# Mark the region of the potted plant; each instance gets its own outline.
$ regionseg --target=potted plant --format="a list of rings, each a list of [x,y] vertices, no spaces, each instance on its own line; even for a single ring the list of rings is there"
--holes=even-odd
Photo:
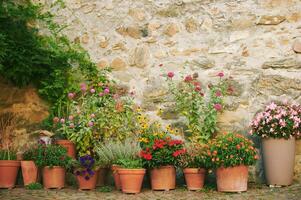
[[[239,134],[227,133],[219,135],[205,146],[205,150],[207,151],[206,157],[206,161],[211,169],[216,169],[217,189],[222,192],[238,192],[247,191],[248,175],[248,166],[254,164],[258,158],[257,152],[252,141]]]
[[[185,146],[186,152],[180,156],[179,161],[179,165],[183,170],[184,175],[186,183],[188,190],[199,190],[203,188],[205,179],[206,169],[207,166],[205,161],[206,161],[204,152],[204,148],[202,144],[198,143],[189,143],[191,144]]]
[[[37,166],[42,168],[43,184],[44,188],[47,189],[55,188],[60,189],[64,187],[65,185],[65,177],[66,169],[70,169],[68,168],[71,167],[72,163],[73,162],[71,157],[67,156],[67,150],[63,147],[59,145],[39,145],[37,149],[37,155],[36,164]]]
[[[15,152],[10,150],[8,148],[4,150],[0,150],[0,188],[6,188],[11,189],[15,187],[15,184],[18,172],[20,165],[20,161],[17,161],[16,158],[17,157]]]
[[[158,123],[152,123],[143,133],[139,141],[142,149],[140,155],[143,161],[145,166],[150,169],[151,184],[152,190],[166,190],[175,189],[176,183],[176,173],[175,166],[177,163],[179,156],[187,151],[183,147],[183,141],[179,139],[173,139],[167,132],[163,131],[159,128]]]
[[[250,134],[260,136],[261,138],[266,181],[268,185],[275,185],[282,186],[291,185],[293,180],[295,157],[295,138],[301,135],[301,106],[298,104],[290,104],[286,102],[282,103],[275,103],[273,102],[265,107],[264,111],[258,113],[251,123],[251,129]]]
[[[76,167],[75,171],[75,175],[76,175],[79,188],[79,190],[90,189],[88,190],[95,189],[97,181],[98,173],[98,169],[96,166],[96,165],[95,161],[93,157],[89,155],[84,155],[86,156],[81,156],[75,166]]]
[[[35,163],[35,161],[37,158],[37,153],[36,148],[28,148],[23,154],[23,159],[21,162],[21,166],[22,174],[23,178],[24,186],[26,186],[32,183],[36,183],[38,180],[38,168]]]
[[[121,166],[122,167],[118,169],[118,173],[120,177],[120,180],[122,188],[122,192],[126,193],[135,194],[140,193],[144,176],[146,171],[147,170],[143,168],[143,164],[141,159],[139,158],[136,158],[132,159],[119,159],[117,162],[119,166]]]
[[[118,171],[121,166],[119,166],[118,161],[118,160],[123,159],[134,159],[138,155],[140,151],[140,147],[138,141],[137,143],[135,138],[129,138],[122,142],[118,141],[108,141],[104,143],[100,143],[95,147],[95,151],[97,156],[97,161],[105,168],[110,166],[113,176],[116,190],[120,190],[121,188],[121,184],[120,177]]]

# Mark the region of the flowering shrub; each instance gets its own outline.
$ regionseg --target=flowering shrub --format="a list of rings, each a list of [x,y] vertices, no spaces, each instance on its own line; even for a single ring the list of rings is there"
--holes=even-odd
[[[223,97],[229,93],[233,92],[233,88],[227,84],[226,79],[221,79],[224,75],[222,72],[218,73],[219,81],[216,85],[208,84],[209,92],[206,99],[205,89],[201,83],[197,80],[198,74],[187,75],[179,85],[176,84],[173,78],[175,73],[169,72],[166,76],[170,91],[173,95],[176,102],[177,111],[187,118],[188,124],[188,134],[190,140],[203,141],[208,141],[211,137],[217,130],[216,124],[217,122],[217,113],[223,110]]]
[[[93,175],[94,177],[95,171],[95,161],[92,156],[89,155],[85,155],[80,157],[78,163],[76,163],[76,168],[75,175],[78,176],[82,176],[86,179],[84,180],[89,180]]]
[[[209,142],[209,144],[205,146],[206,154],[206,162],[210,165],[207,167],[211,168],[228,167],[232,167],[242,165],[253,165],[258,158],[257,152],[252,141],[239,134],[225,133],[226,134],[218,135],[216,138]]]
[[[185,146],[186,152],[180,156],[179,160],[178,162],[180,167],[184,169],[185,168],[205,168],[209,165],[206,162],[206,151],[205,153],[203,144],[197,143],[190,143]]]
[[[256,115],[254,119],[251,123],[251,129],[250,133],[251,135],[255,134],[263,138],[269,138],[267,137],[276,138],[283,138],[287,139],[296,136],[300,136],[301,132],[301,106],[298,104],[289,104],[287,103],[277,104],[273,102],[266,106],[264,111],[260,112]]]
[[[151,124],[147,131],[142,134],[140,140],[139,138],[141,149],[140,155],[146,167],[153,168],[169,165],[176,165],[180,156],[186,152],[183,146],[183,141],[178,139],[172,139],[168,132],[164,132],[159,127],[158,123],[153,123],[155,124]]]
[[[93,150],[98,141],[102,142],[110,139],[113,140],[122,140],[133,135],[136,131],[137,125],[136,121],[131,119],[135,117],[134,105],[130,96],[120,96],[115,92],[115,88],[109,85],[101,84],[89,86],[83,83],[80,86],[81,93],[74,93],[70,92],[67,97],[70,99],[69,106],[69,116],[62,118],[54,117],[54,122],[60,127],[58,131],[74,142],[80,155],[93,154]]]

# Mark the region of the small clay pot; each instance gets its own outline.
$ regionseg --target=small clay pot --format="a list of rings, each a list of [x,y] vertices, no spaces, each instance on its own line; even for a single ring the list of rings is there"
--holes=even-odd
[[[115,186],[116,189],[119,190],[121,189],[121,184],[120,177],[118,173],[118,171],[121,167],[117,165],[112,165],[111,168],[114,180]]]
[[[151,179],[151,186],[153,190],[163,190],[167,191],[173,189],[175,189],[176,183],[176,171],[174,166],[170,166],[164,166],[157,168],[155,168],[150,171]]]
[[[67,149],[67,155],[73,158],[74,160],[76,157],[76,153],[75,146],[73,142],[69,140],[56,140],[56,144],[60,145]]]
[[[20,161],[12,160],[0,160],[0,188],[6,188],[10,189],[15,187],[16,180],[18,172],[20,165]]]
[[[98,172],[98,176],[96,186],[104,186],[107,180],[109,170],[110,169],[106,168],[100,167],[102,168],[99,168]]]
[[[25,186],[31,183],[33,183],[37,182],[38,178],[38,169],[34,162],[35,161],[21,161],[21,165],[23,180]]]
[[[201,169],[197,168],[184,168],[183,171],[185,178],[186,183],[188,190],[198,190],[202,189],[204,185],[205,177],[206,170],[202,168]]]
[[[54,189],[52,188],[60,189],[64,188],[65,184],[65,169],[62,167],[58,166],[57,166],[50,167],[44,167],[42,171],[43,177],[43,185],[45,189]]]
[[[216,171],[217,187],[218,191],[223,192],[240,192],[247,191],[248,177],[248,166],[243,165],[239,165],[239,166],[225,168],[223,167],[218,168]]]
[[[86,181],[85,176],[80,175],[76,176],[78,184],[79,190],[92,190],[96,188],[96,186],[98,175],[98,171],[95,171],[95,174],[87,180]]]
[[[118,169],[118,174],[119,174],[122,187],[122,192],[131,194],[135,194],[140,193],[144,176],[146,171],[145,169],[130,169],[120,168],[122,169]]]

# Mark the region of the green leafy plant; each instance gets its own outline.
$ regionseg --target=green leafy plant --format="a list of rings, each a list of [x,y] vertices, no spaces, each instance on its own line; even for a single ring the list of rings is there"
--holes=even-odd
[[[31,183],[27,185],[26,184],[25,189],[30,190],[38,190],[43,189],[43,188],[42,184],[38,183]]]
[[[188,143],[184,146],[186,150],[186,151],[184,154],[180,155],[178,162],[178,165],[182,168],[206,168],[208,165],[208,163],[206,163],[206,153],[204,149],[204,145],[200,143]]]
[[[131,159],[121,159],[117,160],[116,164],[122,167],[122,168],[131,169],[138,169],[143,168],[143,163],[141,158],[140,157],[139,159],[137,154],[137,158]]]
[[[37,147],[35,152],[36,152],[35,158],[36,156],[35,162],[38,167],[46,167],[60,166],[65,168],[68,169],[72,166],[74,162],[71,157],[67,156],[67,150],[63,147],[59,145],[44,145],[42,144]]]
[[[219,135],[214,139],[210,141],[208,145],[205,145],[205,149],[207,154],[205,159],[208,164],[209,162],[209,167],[214,169],[221,167],[232,167],[242,165],[253,165],[258,158],[257,152],[252,141],[239,134],[229,133],[226,133]]]
[[[182,115],[186,117],[187,121],[188,128],[187,133],[188,138],[192,141],[198,141],[205,142],[209,140],[217,130],[217,116],[218,112],[222,111],[223,107],[223,97],[228,94],[232,92],[232,87],[227,84],[226,80],[222,79],[224,75],[222,72],[218,73],[219,81],[216,85],[210,84],[208,86],[208,95],[205,95],[205,89],[202,85],[197,79],[198,75],[197,74],[184,76],[182,81],[179,85],[173,80],[174,75],[173,71],[166,74],[169,89],[175,100],[176,104],[176,110]]]
[[[34,161],[36,158],[36,154],[37,156],[36,152],[36,148],[29,148],[23,152],[23,160],[28,161]]]
[[[113,188],[109,186],[103,186],[99,188],[98,187],[97,191],[105,193],[112,192],[113,190]]]
[[[0,150],[0,160],[16,160],[17,156],[16,157],[16,152],[11,150],[8,148],[6,149],[4,149]]]

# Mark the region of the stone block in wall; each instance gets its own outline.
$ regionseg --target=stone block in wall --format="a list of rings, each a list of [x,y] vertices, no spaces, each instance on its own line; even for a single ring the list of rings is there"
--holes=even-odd
[[[145,45],[141,45],[143,46],[138,46],[135,48],[131,50],[129,59],[129,63],[131,66],[135,66],[141,68],[146,67],[150,58],[150,54],[149,47]]]
[[[296,69],[300,69],[301,67],[301,61],[299,61],[294,58],[285,58],[283,59],[276,59],[269,61],[265,62],[262,66],[263,69],[269,69],[267,68],[278,69],[291,69],[289,68]],[[301,46],[300,47],[301,49]]]
[[[259,17],[256,23],[258,25],[277,25],[286,20],[286,17],[285,16],[277,15],[264,15]]]

